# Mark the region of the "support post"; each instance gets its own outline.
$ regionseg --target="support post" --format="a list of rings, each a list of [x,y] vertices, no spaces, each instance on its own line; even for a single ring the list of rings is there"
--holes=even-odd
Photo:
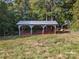
[[[46,25],[41,25],[43,29],[42,32],[43,35],[44,33],[44,27],[45,29]]]
[[[30,33],[32,36],[33,32],[32,30],[34,25],[30,25],[29,24],[30,30],[31,28]]]
[[[42,34],[44,34],[44,28],[43,26]]]
[[[54,32],[56,35],[56,25],[54,25]]]
[[[19,37],[21,34],[21,29],[20,31],[21,25],[19,25],[18,27],[19,33]]]

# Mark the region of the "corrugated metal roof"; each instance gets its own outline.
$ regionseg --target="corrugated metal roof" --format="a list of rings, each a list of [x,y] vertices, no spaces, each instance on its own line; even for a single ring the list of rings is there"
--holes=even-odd
[[[19,25],[57,25],[58,24],[57,21],[20,21],[16,24]]]

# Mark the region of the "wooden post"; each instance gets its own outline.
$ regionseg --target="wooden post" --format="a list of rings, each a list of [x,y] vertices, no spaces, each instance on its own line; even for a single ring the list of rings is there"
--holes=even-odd
[[[31,30],[30,31],[31,36],[33,33],[32,29],[34,25],[29,25],[29,26]]]
[[[54,25],[54,32],[56,35],[56,25]]]
[[[43,35],[44,33],[44,27],[45,29],[46,25],[41,25],[43,29],[42,32]]]
[[[43,26],[42,34],[44,34],[44,28]]]
[[[19,25],[18,27],[19,33],[19,37],[21,34],[21,29],[20,31],[21,25]]]

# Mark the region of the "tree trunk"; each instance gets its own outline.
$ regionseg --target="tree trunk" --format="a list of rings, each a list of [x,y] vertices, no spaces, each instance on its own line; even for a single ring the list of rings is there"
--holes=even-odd
[[[47,11],[46,13],[46,22],[47,20]]]

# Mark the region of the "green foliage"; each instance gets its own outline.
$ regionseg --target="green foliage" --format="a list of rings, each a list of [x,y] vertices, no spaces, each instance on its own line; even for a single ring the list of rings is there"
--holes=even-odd
[[[16,0],[12,3],[7,4],[1,1],[0,2],[0,33],[4,34],[5,32],[10,33],[10,31],[17,31],[17,29],[16,22],[20,20],[20,19],[31,20],[53,20],[53,19],[58,21],[59,24],[63,24],[65,20],[71,20],[72,23],[77,21],[79,18],[79,6],[78,8],[79,1],[77,0],[56,0],[58,1],[54,0]],[[72,27],[74,27],[74,24],[72,24]]]
[[[10,30],[10,32],[15,30],[16,24],[16,20],[17,22],[16,18],[17,20],[16,15],[13,11],[11,7],[12,7],[12,4],[5,4],[4,2],[0,2],[0,9],[1,7],[0,12],[0,32],[3,36],[4,33],[4,36],[6,32],[7,34]]]

